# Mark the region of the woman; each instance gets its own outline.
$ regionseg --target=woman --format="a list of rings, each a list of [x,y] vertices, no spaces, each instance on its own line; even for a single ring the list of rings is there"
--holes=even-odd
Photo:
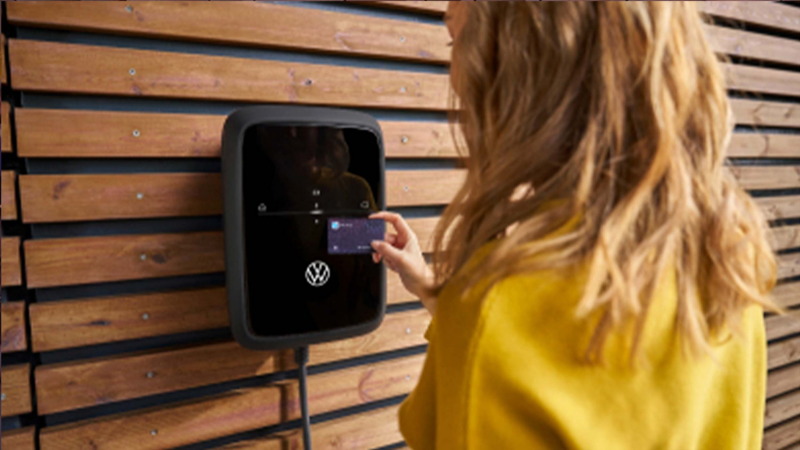
[[[732,126],[722,73],[692,3],[653,2],[452,2],[446,21],[454,40],[451,77],[468,157],[466,182],[443,215],[435,237],[434,267],[428,270],[415,236],[400,215],[377,214],[395,226],[397,233],[373,244],[380,258],[401,275],[403,283],[434,315],[426,336],[430,344],[419,384],[400,409],[400,428],[412,449],[758,449],[762,435],[766,366],[763,308],[775,309],[768,296],[777,274],[762,215],[722,165]]]

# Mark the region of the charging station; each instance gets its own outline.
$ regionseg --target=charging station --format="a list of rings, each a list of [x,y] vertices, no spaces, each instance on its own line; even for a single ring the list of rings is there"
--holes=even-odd
[[[385,172],[382,134],[377,121],[367,114],[342,109],[280,105],[246,107],[233,112],[225,121],[222,138],[222,167],[226,282],[231,329],[236,340],[244,347],[254,349],[298,348],[317,343],[347,338],[370,332],[380,325],[385,311],[385,268],[371,260],[370,239],[384,239],[383,221],[365,219],[370,213],[385,209]]]

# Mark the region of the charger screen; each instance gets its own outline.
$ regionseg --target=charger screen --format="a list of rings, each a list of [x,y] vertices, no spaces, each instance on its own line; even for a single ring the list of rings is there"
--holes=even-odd
[[[327,236],[329,254],[369,254],[372,250],[370,243],[375,240],[383,240],[385,233],[385,222],[380,219],[348,218],[329,218]]]

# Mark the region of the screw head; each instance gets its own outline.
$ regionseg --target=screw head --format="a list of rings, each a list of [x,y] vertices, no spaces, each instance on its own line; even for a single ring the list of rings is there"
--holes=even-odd
[[[149,371],[146,373],[146,377],[149,378],[154,378],[155,374],[153,371]]]
[[[309,86],[313,84],[313,81],[311,79],[307,79],[304,81],[304,85]]]
[[[136,70],[134,68],[130,68],[129,70],[129,74],[132,75],[132,76],[136,74]]]
[[[125,10],[128,12],[132,12],[132,7],[129,5],[125,7]]]
[[[401,138],[401,142],[405,144],[406,143],[408,142],[409,138],[407,136],[403,135]]]
[[[409,191],[409,187],[408,186],[404,186],[403,189],[406,193],[407,192]]]
[[[143,252],[140,256],[140,258],[143,262],[144,261],[147,259],[147,255],[144,253]]]
[[[150,433],[152,436],[156,436],[158,434],[158,430],[156,429],[152,429]]]
[[[1,393],[0,396],[0,401],[4,401],[6,398],[6,397],[5,393]]]
[[[406,93],[407,91],[406,87],[404,86],[400,88],[400,92],[402,93]]]
[[[406,380],[410,380],[411,379],[410,375],[406,375],[405,378]]]
[[[406,328],[405,332],[407,335],[411,333],[411,328]]]
[[[140,135],[140,131],[138,129],[134,129],[132,133],[133,136],[135,137],[139,137]]]
[[[400,42],[403,43],[406,41],[406,38],[403,36],[400,37]]]
[[[139,200],[143,199],[143,193],[139,192],[136,196]]]
[[[145,321],[149,319],[150,317],[148,313],[144,313],[144,315],[143,313],[141,317],[143,321],[144,319]]]

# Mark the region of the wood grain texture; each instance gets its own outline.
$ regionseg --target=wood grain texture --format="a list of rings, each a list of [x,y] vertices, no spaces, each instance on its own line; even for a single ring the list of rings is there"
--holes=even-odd
[[[3,431],[0,437],[0,446],[4,450],[35,450],[35,434],[36,430],[34,426],[29,426],[27,427]]]
[[[786,278],[793,277],[800,274],[800,253],[789,253],[791,254],[778,255],[776,259],[778,264],[778,278]]]
[[[447,75],[362,68],[190,54],[11,39],[9,45],[12,85],[15,90],[171,98],[191,98],[209,100],[229,100],[258,103],[268,102],[415,109],[446,110],[449,87]]]
[[[799,417],[767,430],[764,432],[762,448],[764,450],[783,450],[788,446],[800,442],[800,417]]]
[[[770,340],[781,338],[800,333],[800,311],[796,310],[791,310],[785,315],[779,315],[767,317],[765,322],[767,337]]]
[[[756,92],[780,95],[800,96],[800,73],[791,71],[742,65],[727,63],[722,63],[721,66],[724,72],[729,89],[744,91]]]
[[[791,391],[800,387],[800,364],[794,364],[776,369],[769,372],[767,382],[767,398],[771,398],[784,393]]]
[[[40,415],[114,402],[256,376],[295,368],[291,351],[253,351],[242,348],[235,342],[223,342],[218,344],[202,345],[174,350],[163,350],[52,365],[37,366],[35,374],[38,409]],[[310,346],[310,364],[316,364],[352,358],[425,344],[424,333],[431,317],[424,308],[387,315],[379,328],[373,333],[345,340]],[[145,376],[152,371],[153,377]]]
[[[800,64],[800,42],[796,40],[776,37],[767,35],[724,27],[706,25],[704,28],[709,41],[714,51],[735,56],[796,65]]]
[[[25,320],[25,315],[26,306],[24,301],[10,301],[0,304],[0,334],[2,338],[0,341],[0,348],[3,353],[8,352],[21,351],[27,349],[27,344]]]
[[[84,175],[80,174],[46,175],[21,175],[19,180],[23,222],[28,223],[59,222],[117,219],[217,215],[222,214],[222,198],[221,175],[217,173],[155,173],[149,174]],[[463,170],[424,170],[420,171],[392,170],[386,172],[386,193],[388,207],[447,204],[463,181]]]
[[[769,427],[778,423],[796,416],[800,416],[800,391],[795,391],[786,395],[769,400],[766,405],[765,418],[764,427]]]
[[[311,440],[313,449],[331,450],[379,448],[402,441],[397,418],[399,405],[395,405],[312,425],[311,430]],[[303,447],[302,433],[298,430],[278,433],[261,438],[239,442],[222,447],[226,450],[274,450],[299,449]]]
[[[22,284],[20,256],[20,237],[3,237],[0,241],[0,286],[7,287],[18,286]]]
[[[800,361],[800,336],[772,343],[768,347],[768,368],[771,369],[786,365]]]
[[[20,193],[24,222],[29,223],[94,220],[218,215],[222,213],[222,186],[220,173],[140,173],[136,174],[90,175],[20,175]]]
[[[753,190],[782,189],[797,187],[800,183],[800,166],[732,166],[728,168],[732,174],[740,183],[744,189]]]
[[[280,5],[249,2],[203,3],[187,2],[136,2],[128,12],[125,3],[90,2],[75,4],[53,3],[42,1],[9,5],[7,12],[9,22],[14,25],[31,26],[183,40],[261,47],[275,47],[301,51],[318,51],[358,56],[370,56],[428,62],[445,63],[450,59],[449,34],[444,26],[403,21]]]
[[[220,272],[224,271],[223,245],[222,232],[206,232],[176,233],[26,240],[24,246],[28,288],[36,288],[183,275]]]
[[[443,16],[447,8],[448,2],[435,0],[407,0],[393,1],[387,0],[385,1],[371,1],[359,2],[382,8],[397,9],[430,14],[436,16]]]
[[[0,189],[1,193],[0,202],[2,204],[2,208],[0,208],[0,220],[16,220],[18,216],[16,202],[16,181],[17,175],[15,171],[11,170],[3,170],[0,174]]]
[[[756,100],[738,99],[729,99],[737,124],[744,124],[762,126],[795,127],[800,127],[800,104],[796,103],[774,102]]]
[[[762,25],[769,27],[793,31],[800,31],[800,11],[793,7],[771,2],[743,1],[701,1],[695,3],[700,11],[718,17]]]
[[[800,247],[800,225],[789,225],[785,226],[773,227],[771,230],[773,237],[774,246],[776,250],[781,250],[796,247]]]
[[[781,284],[775,287],[772,293],[773,297],[778,304],[784,307],[800,306],[800,282],[793,282],[791,283],[787,283]]]
[[[13,152],[11,135],[10,116],[10,103],[3,101],[0,105],[0,150],[4,153]]]
[[[171,448],[273,425],[300,417],[296,381],[288,380],[263,387],[240,390],[191,402],[113,416],[44,429],[41,435],[42,449],[76,449],[94,446],[104,449],[127,449],[134,445],[139,449],[154,449]],[[415,387],[425,355],[418,355],[309,376],[308,389],[310,414],[315,415],[405,394]],[[158,430],[154,436],[151,430]]]
[[[22,157],[62,157],[79,158],[100,157],[109,158],[126,157],[170,158],[193,157],[220,158],[221,133],[226,115],[212,115],[97,111],[19,108],[16,112],[16,126],[18,137],[18,154]],[[449,124],[441,122],[405,121],[380,121],[384,139],[385,155],[389,158],[447,158],[456,156]]]
[[[5,365],[0,370],[0,384],[4,400],[0,401],[0,416],[6,417],[29,413],[32,411],[30,380],[30,367],[27,363],[17,365]]]
[[[728,156],[735,158],[796,158],[800,157],[800,135],[760,133],[733,133],[728,149]]]
[[[755,203],[760,206],[768,220],[791,218],[796,217],[800,217],[800,195],[788,195],[790,196],[766,197],[762,197],[754,198]]]
[[[162,335],[225,327],[229,326],[226,292],[224,287],[130,295],[30,304],[31,336],[33,351],[38,352]]]

